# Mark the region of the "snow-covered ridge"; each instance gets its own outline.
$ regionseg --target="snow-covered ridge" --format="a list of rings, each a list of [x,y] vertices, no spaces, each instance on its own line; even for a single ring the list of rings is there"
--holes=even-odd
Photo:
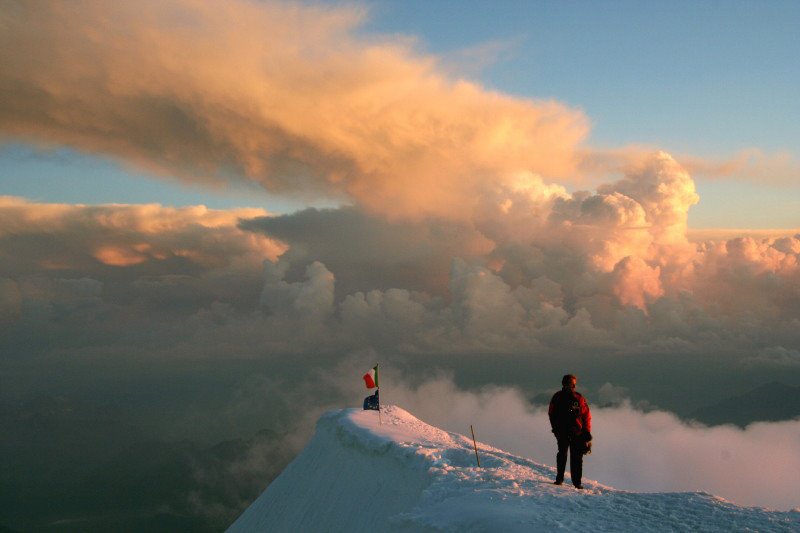
[[[568,484],[553,486],[554,469],[478,442],[482,468],[477,468],[472,440],[460,434],[450,433],[424,423],[396,405],[383,408],[380,422],[378,412],[349,409],[328,412],[320,418],[314,439],[230,528],[229,532],[274,531],[530,531],[563,528],[590,528],[594,531],[735,530],[800,531],[800,512],[777,512],[764,509],[742,507],[705,493],[635,493],[617,490],[584,478],[582,492]]]

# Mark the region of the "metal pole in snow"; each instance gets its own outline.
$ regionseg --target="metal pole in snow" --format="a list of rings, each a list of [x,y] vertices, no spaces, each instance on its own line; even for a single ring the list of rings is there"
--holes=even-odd
[[[377,362],[374,368],[375,372],[375,377],[377,389],[376,390],[376,395],[378,399],[379,425],[382,425],[381,408],[380,398],[379,393],[379,383],[378,368],[379,364]]]
[[[474,448],[477,462],[477,465],[480,469],[480,462],[475,438],[473,426],[471,424],[470,427],[472,435]]]

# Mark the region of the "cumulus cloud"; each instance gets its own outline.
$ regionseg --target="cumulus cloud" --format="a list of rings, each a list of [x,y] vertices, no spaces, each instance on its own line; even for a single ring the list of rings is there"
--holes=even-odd
[[[274,264],[266,262],[266,280],[261,295],[261,304],[266,307],[272,312],[281,315],[299,315],[308,320],[313,324],[318,324],[325,320],[333,311],[334,295],[334,277],[328,269],[320,262],[314,262],[306,268],[307,281],[287,283]]]
[[[799,304],[798,236],[689,242],[686,216],[698,198],[691,175],[669,154],[638,149],[602,158],[579,147],[586,129],[584,116],[559,104],[508,97],[444,75],[436,59],[419,54],[404,41],[365,37],[358,32],[366,14],[358,8],[236,1],[217,6],[186,0],[168,5],[151,1],[134,7],[99,2],[16,4],[1,14],[0,123],[4,135],[108,154],[189,180],[253,180],[272,190],[344,195],[354,206],[273,217],[259,211],[212,211],[201,207],[176,210],[155,206],[71,206],[2,200],[3,323],[15,320],[27,310],[20,282],[32,272],[61,279],[95,279],[103,285],[101,301],[143,302],[193,313],[191,323],[215,322],[232,331],[261,331],[269,346],[290,347],[297,331],[312,331],[293,344],[298,351],[320,344],[349,349],[529,352],[566,348],[636,351],[730,349],[750,355],[769,345],[796,346]],[[589,191],[569,192],[553,178],[574,177],[614,163],[620,176]]]
[[[263,285],[263,260],[277,258],[286,248],[284,244],[261,235],[241,230],[237,225],[241,217],[264,216],[265,211],[257,209],[214,211],[204,207],[168,208],[155,205],[116,205],[84,206],[31,203],[20,198],[0,198],[0,318],[7,334],[6,343],[20,342],[15,351],[29,348],[27,332],[35,331],[38,339],[52,339],[56,346],[77,342],[120,346],[133,337],[125,331],[146,331],[153,341],[160,330],[165,338],[175,333],[174,326],[185,321],[186,317],[215,303],[234,311],[253,308]]]
[[[409,349],[453,352],[491,350],[514,353],[583,346],[624,351],[695,351],[727,349],[742,354],[762,349],[764,331],[789,346],[796,342],[795,323],[798,306],[798,237],[717,241],[690,243],[686,236],[687,212],[698,199],[690,176],[668,154],[656,153],[616,182],[603,185],[594,193],[581,191],[571,194],[531,177],[471,222],[449,222],[446,226],[393,221],[375,221],[374,217],[353,209],[312,212],[256,220],[243,226],[286,242],[290,250],[279,259],[282,271],[299,279],[305,266],[320,260],[344,286],[335,301],[346,302],[346,313],[334,313],[334,318],[346,318],[351,329],[378,328],[377,321],[389,320],[382,302],[407,302],[405,324],[415,324],[401,338],[389,336]],[[378,264],[395,285],[388,289],[368,269]],[[380,336],[366,335],[373,349],[390,349],[391,343],[379,344]],[[415,245],[438,253],[414,253]],[[369,234],[363,227],[380,228]]]
[[[110,205],[90,206],[34,203],[15,197],[0,197],[0,237],[4,245],[0,249],[6,274],[22,274],[41,271],[53,271],[90,273],[104,270],[108,267],[150,266],[183,263],[205,269],[246,267],[261,263],[265,258],[276,258],[286,249],[282,243],[236,228],[239,219],[266,215],[265,211],[259,209],[211,210],[204,207],[171,208],[158,205]]]
[[[459,257],[469,260],[482,257],[494,247],[494,243],[469,224],[441,221],[390,221],[357,208],[345,207],[337,209],[309,209],[279,217],[260,217],[241,221],[240,228],[264,234],[291,245],[280,258],[280,267],[289,278],[301,277],[306,265],[319,261],[335,273],[337,280],[337,294],[341,297],[358,291],[397,288],[442,295],[447,288],[452,257]]]
[[[795,187],[800,180],[800,163],[792,153],[787,151],[767,152],[757,148],[749,148],[724,157],[705,157],[689,154],[675,154],[675,158],[690,173],[701,179],[720,180],[725,179],[779,187]],[[637,145],[630,145],[621,148],[609,149],[582,149],[579,166],[582,175],[587,179],[601,180],[610,174],[619,173],[639,164],[655,150],[653,146]]]
[[[504,187],[520,172],[533,172],[552,177],[570,177],[575,165],[574,147],[587,135],[587,121],[580,112],[551,101],[538,102],[506,96],[443,74],[435,58],[417,54],[405,40],[359,37],[358,30],[366,15],[361,8],[239,0],[218,5],[189,0],[166,4],[148,1],[134,6],[88,0],[67,5],[54,2],[12,4],[0,17],[0,129],[3,135],[49,145],[67,145],[85,151],[112,155],[164,175],[213,183],[248,179],[273,191],[350,198],[369,209],[393,216],[417,217],[427,215],[468,218],[480,196]]]
[[[252,354],[246,345],[295,353],[307,351],[399,350],[420,353],[544,353],[567,349],[641,353],[725,351],[745,358],[773,345],[796,347],[800,304],[800,237],[748,238],[692,243],[686,238],[686,215],[697,198],[691,178],[669,155],[660,152],[622,178],[595,191],[569,193],[534,176],[522,176],[504,198],[485,199],[484,211],[472,221],[387,220],[361,208],[348,207],[271,216],[259,210],[215,211],[200,207],[177,209],[154,206],[76,206],[36,204],[9,197],[0,202],[4,324],[42,315],[42,296],[64,280],[89,279],[101,284],[95,305],[139,317],[127,324],[144,325],[154,313],[167,318],[159,326],[174,348],[175,339],[206,339],[191,352],[207,353],[229,342]]]

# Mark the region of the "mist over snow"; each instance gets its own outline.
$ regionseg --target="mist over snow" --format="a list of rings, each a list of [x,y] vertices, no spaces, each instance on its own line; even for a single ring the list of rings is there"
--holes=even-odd
[[[321,525],[336,530],[364,531],[376,528],[389,531],[449,530],[520,531],[566,528],[611,531],[630,530],[653,531],[701,528],[710,532],[744,528],[793,531],[798,525],[800,509],[785,513],[736,506],[710,494],[693,492],[650,494],[620,491],[593,481],[584,481],[584,491],[552,484],[554,469],[483,444],[474,453],[482,455],[481,467],[476,467],[472,440],[462,434],[445,432],[420,420],[397,406],[386,406],[380,418],[376,412],[347,409],[328,412],[318,421],[316,434],[307,447],[272,484],[229,528],[230,532],[295,529],[315,529]]]
[[[593,453],[585,457],[583,475],[620,489],[642,492],[706,491],[745,506],[761,506],[784,510],[800,508],[800,480],[797,475],[800,463],[796,450],[800,437],[800,420],[754,423],[743,429],[730,425],[709,427],[681,420],[672,413],[656,410],[642,411],[625,400],[613,408],[591,405],[593,424]],[[433,425],[452,431],[469,434],[469,427],[473,424],[478,440],[546,465],[555,465],[556,443],[550,430],[546,407],[532,407],[517,388],[492,387],[478,393],[460,390],[448,379],[438,379],[415,386],[383,386],[381,392],[386,401],[402,405]]]

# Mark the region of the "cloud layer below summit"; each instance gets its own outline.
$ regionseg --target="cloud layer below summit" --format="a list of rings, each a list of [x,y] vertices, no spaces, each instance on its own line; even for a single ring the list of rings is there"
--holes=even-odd
[[[583,113],[559,103],[508,96],[444,74],[437,58],[421,54],[404,39],[368,37],[358,32],[366,14],[359,8],[236,1],[219,6],[190,0],[129,6],[88,0],[67,6],[58,3],[14,4],[0,14],[0,129],[6,137],[111,156],[169,177],[209,184],[248,180],[277,193],[323,197],[343,202],[343,207],[273,216],[258,210],[219,211],[156,206],[67,206],[7,198],[0,202],[4,262],[0,298],[2,322],[20,339],[36,328],[55,331],[107,330],[109,338],[127,325],[162,315],[150,338],[164,338],[163,350],[202,353],[248,345],[289,352],[371,350],[422,352],[546,353],[552,350],[598,350],[621,353],[732,351],[750,356],[796,347],[800,304],[800,241],[793,235],[689,243],[686,216],[698,198],[690,173],[668,153],[636,149],[594,154],[581,145],[589,129]],[[605,178],[593,191],[568,192],[565,182],[580,183],[588,174]]]
[[[475,352],[542,353],[567,349],[625,353],[736,353],[750,358],[796,347],[800,296],[797,292],[800,239],[790,236],[766,239],[743,238],[692,245],[685,239],[685,209],[694,199],[690,178],[663,154],[642,174],[604,187],[598,194],[524,191],[482,223],[388,221],[358,209],[312,210],[276,217],[257,210],[226,211],[152,206],[64,206],[6,198],[0,204],[3,263],[1,297],[3,323],[25,339],[24,331],[60,331],[68,323],[74,333],[103,324],[112,338],[131,325],[133,317],[146,323],[156,311],[166,320],[152,329],[151,336],[164,327],[164,351],[173,351],[175,338],[199,340],[197,354],[224,345],[223,339],[272,351],[348,351],[361,349],[451,353]],[[213,343],[201,340],[213,330]]]

